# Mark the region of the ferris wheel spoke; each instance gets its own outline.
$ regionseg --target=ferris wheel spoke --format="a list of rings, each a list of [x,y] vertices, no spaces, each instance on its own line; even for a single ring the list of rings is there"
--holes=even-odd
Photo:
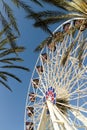
[[[86,98],[87,97],[86,93],[87,94],[86,92],[85,95],[84,95],[77,97],[73,97],[70,101],[78,100],[84,98]],[[77,94],[78,94],[78,93],[77,92]]]
[[[87,108],[80,107],[72,105],[68,105],[63,103],[57,102],[57,104],[59,104],[68,108],[69,108],[69,110],[79,111],[87,113]]]
[[[72,112],[76,118],[78,118],[87,128],[87,118],[83,115],[80,113],[82,112],[76,111],[73,110]]]
[[[59,117],[59,121],[60,119],[63,123],[64,121],[64,126],[66,130],[68,129],[71,130],[76,130],[76,129],[73,125],[71,128],[71,125],[69,121],[67,120],[66,116],[64,116],[60,110],[57,110],[59,109],[55,106],[54,105],[53,109],[57,117],[58,119]]]
[[[75,78],[76,79],[82,78],[82,74],[84,74],[87,68],[86,66],[86,68],[82,70],[82,71],[78,73],[71,79],[67,85],[68,86],[75,80],[76,82]],[[73,88],[72,86],[70,89],[70,92]]]
[[[87,85],[87,82],[84,82],[83,84],[79,86],[79,91],[78,88],[73,91],[70,95],[71,95],[71,98],[74,94],[78,93],[81,93],[81,95],[84,91],[86,93],[87,88],[85,88],[83,87]]]
[[[46,126],[47,117],[46,116],[46,106],[44,106],[40,120],[37,130],[43,130],[43,127],[45,130],[44,126]]]

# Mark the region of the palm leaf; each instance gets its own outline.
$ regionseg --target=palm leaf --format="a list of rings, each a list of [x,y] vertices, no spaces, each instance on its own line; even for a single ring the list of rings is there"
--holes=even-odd
[[[79,30],[78,34],[72,43],[71,42],[67,49],[65,53],[62,58],[61,63],[63,66],[64,66],[68,58],[71,51],[76,44],[76,43],[78,40],[82,32],[80,31]]]
[[[32,19],[32,16],[34,20],[38,22],[40,22],[40,26],[38,27],[42,28],[45,32],[47,32],[52,35],[52,33],[50,29],[49,29],[47,24],[42,20],[38,14],[33,11],[31,11],[30,15],[27,16],[27,18],[31,17]]]
[[[21,66],[13,65],[8,65],[4,66],[4,65],[0,67],[2,68],[7,68],[12,69],[13,68],[20,69],[24,70],[29,71],[29,69],[25,67]]]
[[[31,0],[31,1],[40,6],[43,7],[42,3],[37,0]]]
[[[61,15],[65,13],[58,11],[53,11],[47,10],[45,11],[41,11],[37,13],[35,12],[34,14],[34,12],[28,15],[27,14],[27,18],[31,18],[34,19],[34,17],[41,18],[43,18],[46,17],[44,18],[49,17],[54,16],[54,17],[61,14]]]
[[[22,58],[18,58],[14,57],[16,58],[5,58],[0,60],[1,63],[4,63],[13,64],[12,60],[13,61],[19,61],[17,62],[22,61],[24,60]]]
[[[26,11],[28,13],[30,13],[32,11],[30,6],[23,1],[21,0],[12,0],[13,3],[19,8],[20,7]]]
[[[9,90],[12,92],[12,90],[6,83],[1,80],[0,79],[0,83],[4,86]]]
[[[0,71],[0,74],[6,75],[12,77],[12,78],[17,80],[18,82],[22,82],[18,77],[8,72],[2,71]]]
[[[56,105],[58,107],[58,109],[60,109],[61,112],[63,113],[64,115],[66,115],[68,108],[65,106],[64,106],[69,104],[69,101],[65,99],[58,99],[58,98],[56,99]],[[60,104],[60,103],[62,103]],[[64,105],[64,104],[66,104]],[[59,103],[59,104],[58,104]],[[63,105],[62,105],[63,104]]]
[[[11,31],[10,25],[12,24],[9,24],[5,26],[0,32],[0,38],[4,33],[5,35],[5,33],[9,28]]]
[[[0,57],[3,57],[8,55],[14,53],[14,50],[12,49],[6,49],[6,50],[0,53]],[[22,47],[17,47],[15,48],[15,52],[23,52],[25,48],[21,46]]]
[[[0,19],[3,27],[4,27],[8,26],[8,23],[4,16],[3,16],[1,12],[0,13]],[[12,30],[8,27],[8,29],[5,33],[7,34]]]
[[[0,78],[5,81],[7,81],[7,76],[0,72]]]
[[[71,6],[77,11],[82,13],[85,14],[86,14],[83,8],[82,7],[84,6],[81,6],[81,3],[79,5],[79,2],[80,2],[82,1],[79,1],[77,5],[77,2],[75,2],[72,1],[68,4]]]
[[[80,42],[79,50],[78,51],[78,55],[79,67],[83,66],[82,65],[82,60],[83,62],[82,56],[85,49],[86,43],[85,39],[81,44]]]
[[[40,45],[36,47],[34,51],[37,52],[42,50],[42,47],[43,49],[46,45],[51,43],[52,39],[52,37],[50,37],[46,38],[43,42],[42,41]]]
[[[57,7],[59,7],[64,10],[70,10],[68,11],[74,10],[73,7],[72,8],[69,4],[69,1],[65,0],[42,0],[47,3],[48,3]]]
[[[7,38],[9,37],[5,38],[1,41],[0,42],[0,48],[1,48],[8,43],[9,43],[9,38]],[[13,36],[10,38],[12,40],[10,41],[14,41],[18,38],[14,36]]]
[[[12,9],[10,7],[6,2],[2,1],[3,2],[3,6],[5,9],[5,11],[10,21],[10,22],[15,29],[18,33],[19,35],[20,33],[17,26],[16,19],[14,16]]]
[[[77,17],[79,18],[84,17],[80,14],[74,14],[76,13],[72,14],[66,14],[54,16],[52,16],[42,20],[43,21],[36,21],[34,24],[35,27],[41,27],[41,22],[43,22],[48,25],[49,24],[54,24],[60,22],[62,20],[66,20]]]

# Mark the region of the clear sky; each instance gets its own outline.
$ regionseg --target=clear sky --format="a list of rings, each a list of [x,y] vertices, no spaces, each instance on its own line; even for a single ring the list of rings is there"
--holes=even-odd
[[[15,7],[11,4],[11,5],[15,12],[15,16],[16,16],[21,33],[21,37],[18,39],[17,43],[22,45],[26,47],[26,49],[24,53],[22,54],[21,55],[22,58],[23,56],[24,62],[20,64],[27,67],[32,71],[28,72],[30,73],[18,70],[16,71],[14,68],[13,73],[20,77],[23,82],[22,83],[18,83],[18,82],[12,79],[9,80],[9,84],[11,87],[13,91],[12,93],[5,88],[1,86],[0,87],[0,130],[23,130],[24,128],[24,118],[25,104],[27,93],[29,83],[35,63],[39,54],[38,53],[34,53],[33,51],[38,44],[46,37],[46,34],[42,31],[39,29],[34,29],[32,26],[32,21],[27,20],[25,17],[26,16],[23,10],[17,10],[17,8],[13,8]],[[7,0],[6,1],[7,3]],[[9,3],[10,5],[10,2]]]
[[[25,12],[21,9],[18,10],[18,9],[14,7],[12,3],[10,3],[10,0],[6,0],[6,2],[8,1],[11,6],[14,10],[17,21],[21,34],[21,35],[17,42],[20,45],[25,46],[26,49],[25,52],[20,55],[24,60],[24,61],[21,65],[29,68],[30,70],[30,72],[26,72],[21,70],[18,70],[14,69],[13,72],[15,74],[20,77],[20,78],[22,81],[22,83],[18,83],[18,82],[10,78],[8,83],[11,87],[13,91],[13,92],[8,91],[5,87],[0,86],[0,130],[24,130],[24,115],[25,107],[27,92],[31,76],[37,59],[39,55],[39,53],[35,53],[33,52],[34,50],[40,42],[41,42],[49,35],[45,33],[40,29],[37,29],[32,26],[33,22],[32,20],[28,20],[24,17],[26,16]],[[51,30],[56,30],[54,29],[58,26],[57,24],[51,28],[53,29]],[[33,7],[33,8],[38,9],[34,4]],[[28,0],[23,0],[25,1],[30,3],[30,1]]]

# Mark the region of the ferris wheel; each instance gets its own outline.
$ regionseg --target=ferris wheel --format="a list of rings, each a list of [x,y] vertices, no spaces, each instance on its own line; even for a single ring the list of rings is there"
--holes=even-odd
[[[80,25],[81,19],[71,19],[62,24],[54,31],[54,35],[58,37],[54,39],[50,38],[47,40],[51,39],[51,43],[48,43],[41,52],[36,63],[31,79],[28,91],[26,102],[25,114],[24,123],[24,130],[87,130],[87,32],[86,28],[82,28],[82,31],[80,31]],[[74,47],[73,48],[69,53],[66,63],[63,65],[61,64],[66,53],[70,45],[70,43],[75,43]],[[83,53],[80,53],[82,57],[81,66],[79,66],[78,53],[78,51],[82,51],[79,49],[83,49],[83,45],[84,45],[84,49]],[[83,41],[85,43],[82,45]]]

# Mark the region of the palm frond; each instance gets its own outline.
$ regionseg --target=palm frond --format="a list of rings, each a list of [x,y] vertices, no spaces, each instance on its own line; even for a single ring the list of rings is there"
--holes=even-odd
[[[20,7],[26,11],[28,13],[30,13],[32,10],[30,6],[23,1],[21,0],[12,0],[13,3],[19,8]]]
[[[43,42],[41,42],[39,46],[36,47],[34,51],[37,52],[42,50],[42,47],[43,49],[46,45],[51,43],[52,39],[52,37],[50,37],[46,38]]]
[[[6,49],[6,50],[0,53],[0,58],[8,55],[14,53],[14,50],[12,49]],[[17,47],[15,48],[15,52],[19,53],[17,52],[23,52],[25,48],[21,46],[19,47]]]
[[[43,7],[42,3],[40,1],[36,0],[31,0],[31,1],[40,6]]]
[[[84,14],[87,14],[86,10],[87,6],[85,3],[83,2],[85,1],[79,0],[75,1],[73,0],[71,1],[67,4],[71,7],[73,7],[73,9],[74,9],[78,12],[80,12]],[[83,5],[85,4],[85,6]]]
[[[15,37],[11,30],[8,25],[8,23],[4,17],[1,13],[0,11],[0,18],[2,22],[3,27],[4,27],[8,26],[8,28],[5,33],[7,36],[9,40],[9,42],[12,48],[14,49],[16,47],[16,43],[11,39],[14,37]],[[14,51],[15,53],[15,50]]]
[[[42,0],[45,2],[49,4],[53,5],[57,7],[59,7],[64,10],[66,11],[69,10],[69,11],[74,10],[73,7],[72,8],[69,4],[70,1],[66,0]]]
[[[1,48],[7,44],[9,44],[9,38],[7,37],[8,38],[4,38],[4,39],[0,41],[0,48]],[[17,38],[18,37],[12,36],[11,39],[11,41],[15,41]]]
[[[18,82],[22,82],[18,77],[11,73],[3,71],[0,71],[1,76],[2,74],[8,76],[12,77],[12,78],[17,80]]]
[[[68,109],[65,105],[64,107],[64,104],[67,105],[69,104],[69,101],[65,99],[58,99],[57,97],[56,101],[56,105],[58,108],[58,110],[59,108],[61,112],[65,115],[66,115]],[[61,103],[61,104],[60,105],[60,103]],[[63,105],[62,106],[62,104],[63,104]]]
[[[56,17],[54,16],[65,14],[63,12],[57,11],[53,11],[47,10],[45,11],[41,11],[37,13],[35,12],[34,14],[34,12],[28,15],[27,14],[27,18],[33,18],[33,20],[35,16],[38,18],[42,18],[46,17],[44,18],[53,16]]]
[[[80,42],[79,50],[78,51],[78,55],[79,67],[83,66],[82,65],[83,58],[82,57],[83,53],[85,49],[86,43],[85,39],[81,44]]]
[[[45,19],[42,19],[42,21],[36,21],[34,24],[35,27],[40,27],[41,26],[41,22],[43,22],[48,25],[50,24],[54,24],[60,22],[62,20],[66,20],[77,17],[80,18],[81,17],[85,18],[80,14],[72,13],[74,14],[66,14],[54,16],[49,17]]]
[[[0,83],[4,86],[9,90],[12,92],[12,90],[6,83],[1,80],[0,79]]]
[[[4,58],[0,60],[1,63],[4,63],[13,64],[13,61],[20,62],[24,60],[21,58],[13,57],[15,58]]]
[[[6,27],[8,24],[7,20],[5,18],[1,12],[0,13],[0,20],[2,24],[3,27]],[[4,33],[9,33],[11,30],[9,27],[8,30]]]
[[[45,2],[56,6],[61,8],[62,9],[66,11],[70,11],[81,12],[79,13],[83,12],[86,13],[84,12],[87,7],[86,2],[82,0],[76,0],[78,1],[72,0],[73,1],[65,0],[42,0]]]
[[[0,78],[5,81],[7,81],[7,76],[0,72]]]
[[[79,30],[78,34],[72,43],[70,43],[70,44],[67,48],[67,49],[64,54],[61,61],[61,65],[63,65],[64,66],[68,58],[71,51],[76,44],[78,39],[82,32],[80,31]]]
[[[29,69],[25,67],[21,66],[13,65],[8,65],[4,66],[4,65],[0,67],[2,68],[7,68],[12,69],[13,68],[20,69],[24,70],[29,71]]]
[[[4,33],[5,35],[5,33],[9,28],[11,32],[11,30],[10,25],[12,24],[9,24],[5,26],[0,32],[0,38]]]
[[[10,22],[14,28],[18,33],[19,34],[20,34],[19,30],[17,26],[16,19],[14,16],[13,11],[10,7],[6,2],[2,1],[3,5],[3,6],[5,9],[5,11],[10,21]]]
[[[32,17],[35,21],[40,22],[40,26],[38,26],[44,30],[44,31],[49,33],[49,34],[53,35],[47,24],[42,20],[38,14],[33,11],[32,10],[29,16],[28,14],[27,18],[29,18],[30,15],[31,17],[31,19]],[[34,24],[34,26],[35,26],[35,25]]]

